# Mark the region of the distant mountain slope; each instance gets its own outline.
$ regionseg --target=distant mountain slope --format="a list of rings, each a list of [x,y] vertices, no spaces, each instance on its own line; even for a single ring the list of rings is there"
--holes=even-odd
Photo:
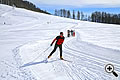
[[[43,13],[47,14],[51,14],[47,12],[43,10],[42,10],[39,8],[38,8],[32,3],[28,1],[20,0],[0,0],[0,4],[4,4],[12,6],[15,6],[19,8],[23,8],[34,11]]]

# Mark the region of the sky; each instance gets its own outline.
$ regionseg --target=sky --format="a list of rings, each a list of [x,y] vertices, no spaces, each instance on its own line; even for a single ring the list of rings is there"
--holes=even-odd
[[[54,14],[54,10],[57,9],[67,9],[73,11],[71,10],[79,11],[77,10],[81,11],[85,12],[83,13],[89,14],[96,11],[103,11],[111,13],[120,13],[120,0],[26,0],[29,1],[35,4],[35,5],[41,9],[45,10],[53,14]]]

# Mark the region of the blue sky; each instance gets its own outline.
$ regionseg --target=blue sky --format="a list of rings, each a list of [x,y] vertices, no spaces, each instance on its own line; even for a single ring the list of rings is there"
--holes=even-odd
[[[120,0],[27,0],[33,3],[38,7],[51,13],[54,14],[54,10],[57,9],[64,9],[62,8],[67,9],[73,11],[71,10],[75,10],[77,12],[78,10],[83,12],[87,14],[89,14],[96,11],[103,11],[111,13],[118,13],[116,14],[120,13]]]

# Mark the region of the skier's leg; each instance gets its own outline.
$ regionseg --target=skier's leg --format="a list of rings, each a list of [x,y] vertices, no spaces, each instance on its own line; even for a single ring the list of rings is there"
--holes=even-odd
[[[55,44],[53,51],[51,52],[49,56],[51,56],[56,50],[58,46]]]
[[[62,57],[62,45],[59,46],[60,54],[60,59],[64,59]]]

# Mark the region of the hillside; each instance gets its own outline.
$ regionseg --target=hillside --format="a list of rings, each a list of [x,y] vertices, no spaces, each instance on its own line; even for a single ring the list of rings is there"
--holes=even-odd
[[[37,6],[32,3],[26,0],[0,0],[0,4],[3,4],[15,7],[22,8],[33,11],[47,14],[51,14],[46,11],[39,9],[41,8],[35,7]]]

